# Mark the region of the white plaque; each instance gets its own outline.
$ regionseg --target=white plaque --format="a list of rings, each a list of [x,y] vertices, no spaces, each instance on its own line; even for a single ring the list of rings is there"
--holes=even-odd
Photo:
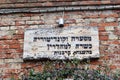
[[[99,56],[99,42],[98,31],[98,27],[65,27],[61,28],[45,28],[33,29],[29,29],[25,30],[24,39],[24,49],[23,58],[26,59],[40,59],[45,58],[53,60],[58,59],[73,59],[75,58],[79,59],[94,58],[98,58]]]

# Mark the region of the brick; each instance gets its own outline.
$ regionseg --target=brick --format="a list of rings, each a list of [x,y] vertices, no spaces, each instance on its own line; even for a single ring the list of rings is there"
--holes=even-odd
[[[98,23],[90,23],[89,26],[96,26],[94,27],[98,26]]]
[[[118,18],[119,23],[120,22],[120,18]]]
[[[6,26],[15,25],[15,22],[9,19],[5,19],[7,20],[3,20],[0,22],[0,26]]]
[[[76,23],[81,23],[86,21],[83,19],[78,19],[77,18]]]
[[[100,44],[105,45],[107,45],[109,41],[100,41]]]
[[[99,23],[101,23],[103,20],[103,18],[96,18],[94,19],[90,19],[90,22]]]
[[[118,36],[118,40],[120,40],[120,36]]]
[[[16,30],[16,35],[23,35],[24,34],[24,30],[23,31],[22,27],[24,28],[24,26],[20,26],[18,26],[22,29]]]
[[[17,3],[22,2],[27,2],[27,0],[18,0],[16,1]]]
[[[92,15],[94,14],[86,16],[88,18],[98,18],[100,16],[98,15]]]
[[[18,44],[20,42],[17,40],[3,40],[4,42],[4,44],[13,45],[14,44]]]
[[[118,18],[120,16],[116,13],[113,13],[113,14],[106,16],[109,17],[113,17]]]
[[[108,39],[108,36],[99,36],[99,39],[105,41],[109,40]]]
[[[109,60],[110,59],[108,55],[104,56],[100,58],[104,60]]]
[[[31,13],[28,13],[30,14],[25,13],[21,15],[23,16],[20,18],[23,18],[28,17],[30,21],[30,17],[35,15]]]
[[[15,35],[11,38],[14,39],[23,39],[24,37],[24,35],[22,34],[17,34],[19,35]]]
[[[4,50],[4,53],[22,53],[24,51],[22,49],[18,49],[14,48],[16,49],[10,49]]]
[[[31,25],[28,27],[32,29],[33,28],[38,28],[40,26],[38,25]]]
[[[113,31],[114,30],[114,26],[109,26],[104,28],[106,29],[104,30],[109,31]]]
[[[20,57],[19,54],[10,54],[12,53],[8,54],[2,53],[4,54],[0,54],[0,58],[3,59],[7,58],[5,59],[12,58],[19,58]]]
[[[71,20],[72,19],[82,19],[84,17],[81,15],[70,15]],[[68,19],[69,17],[70,16],[67,16]],[[66,16],[64,17],[66,18]]]
[[[10,30],[16,30],[18,28],[15,26],[10,26]]]
[[[18,52],[14,49],[5,49],[1,51],[4,53],[8,53],[6,54],[12,53],[16,53]]]
[[[100,26],[98,27],[99,31],[105,31],[105,27]]]
[[[48,0],[38,0],[38,2],[46,2]],[[60,0],[58,0],[58,1],[59,1]]]
[[[9,30],[9,26],[7,27],[0,27],[0,30],[5,31]]]
[[[0,37],[0,40],[9,40],[13,37],[10,35],[6,36],[4,36]]]
[[[114,63],[119,64],[120,62],[120,60],[115,60]]]
[[[26,6],[27,8],[28,4],[28,3],[25,4],[21,3],[17,3],[15,4],[14,2],[14,6],[17,7],[21,8]]]
[[[8,64],[0,64],[0,68],[9,68],[11,66]]]
[[[4,59],[4,62],[7,63],[14,63],[15,65],[16,61],[18,63],[23,62],[23,59],[19,58],[17,59]]]
[[[5,59],[5,63],[11,63],[15,61],[15,59]]]
[[[42,21],[38,20],[40,21],[26,21],[26,24],[44,24],[44,21],[40,20]]]
[[[57,21],[56,21],[49,19],[46,21],[45,20],[45,24],[56,24]]]
[[[18,48],[19,49],[20,48],[20,44],[13,44],[15,45],[10,45],[9,47],[10,49],[14,49]]]
[[[118,26],[118,23],[116,22],[108,22],[106,23],[99,23],[98,27],[99,26],[101,27],[114,26]]]
[[[2,79],[6,80],[10,80],[10,77],[13,75],[9,74],[3,74],[2,77]]]
[[[10,66],[11,69],[21,69],[21,63],[11,63]]]
[[[110,4],[112,2],[108,0],[105,1],[101,1],[102,4]]]
[[[108,22],[115,22],[116,20],[116,18],[112,17],[108,17],[110,18],[106,18],[105,21]]]
[[[111,40],[109,41],[105,42],[107,41],[103,42],[102,40],[101,44],[104,43],[107,45],[108,44],[120,44],[120,41],[118,40]]]
[[[4,41],[2,40],[0,40],[0,45],[4,44]]]
[[[37,2],[37,0],[27,0],[27,2]]]
[[[119,51],[120,46],[116,44],[110,44],[108,49],[110,53],[115,54],[119,54],[120,50]],[[118,59],[119,57],[118,56],[120,55],[115,55],[116,58],[114,59]]]
[[[20,69],[6,69],[2,71],[6,74],[10,74],[13,73],[17,74],[22,70]]]
[[[107,18],[112,17],[118,18],[120,16],[116,13],[110,12],[105,12],[105,14],[101,14],[99,15],[101,19],[102,18],[106,18],[109,17]]]
[[[6,0],[1,0],[0,3],[1,4],[2,3],[6,3]]]
[[[115,30],[114,29],[114,34],[120,36],[120,27],[119,26],[114,28]]]
[[[106,36],[110,34],[107,32],[99,32],[100,37],[101,36],[105,36],[106,34]]]
[[[69,19],[64,22],[67,24],[71,24],[76,23],[76,20],[74,19]]]
[[[24,21],[30,20],[30,17],[28,15],[25,17],[21,17],[21,20],[26,20]],[[27,18],[27,16],[28,16],[28,17]]]
[[[23,68],[33,68],[35,65],[35,63],[22,63],[21,66]]]
[[[0,49],[8,49],[9,47],[9,45],[0,45]]]
[[[112,41],[112,44],[120,44],[120,41],[119,40],[116,40]]]
[[[64,27],[68,27],[70,25],[68,24],[64,24]]]
[[[113,34],[110,34],[109,37],[110,40],[115,40],[119,38],[115,35]]]
[[[4,59],[0,59],[0,64],[4,64]]]
[[[7,31],[0,31],[0,36],[7,36],[9,33],[9,31],[5,32]]]
[[[40,16],[33,16],[32,15],[31,20],[40,20]]]
[[[16,21],[15,24],[16,26],[20,26],[25,24],[25,21]]]
[[[100,45],[100,50],[103,51],[108,50],[108,47],[110,46],[106,45]],[[106,42],[107,41],[103,41],[101,42]],[[101,43],[101,44],[102,44],[103,43]]]
[[[3,69],[0,69],[0,73],[4,72],[3,71]],[[0,79],[2,80],[2,76],[1,78],[2,74],[0,74]]]

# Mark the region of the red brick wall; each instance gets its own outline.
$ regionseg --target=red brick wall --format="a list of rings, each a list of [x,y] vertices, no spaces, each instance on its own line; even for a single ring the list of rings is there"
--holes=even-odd
[[[38,7],[45,6],[60,6],[75,5],[94,5],[98,4],[96,5],[107,4],[120,4],[120,0],[0,0],[0,8],[4,8],[13,7],[11,8],[18,7],[31,7],[40,6]]]
[[[24,30],[27,28],[39,28],[49,26],[55,26],[59,25],[55,22],[62,16],[62,12],[55,12],[53,13],[38,13],[34,14],[26,13],[8,14],[4,15],[0,15],[0,79],[7,80],[9,80],[11,77],[13,75],[18,78],[22,75],[26,73],[27,73],[28,69],[33,68],[37,71],[42,71],[44,67],[44,61],[34,61],[36,62],[30,61],[24,62],[22,58],[23,54],[23,46],[24,34]],[[93,27],[96,26],[99,28],[100,48],[100,59],[96,60],[91,62],[90,67],[91,68],[95,68],[99,65],[102,65],[107,64],[111,69],[112,70],[120,69],[120,11],[118,10],[104,10],[102,11],[74,11],[66,12],[64,13],[65,27],[70,26],[89,26]],[[1,5],[0,6],[1,8],[10,7],[19,7],[23,6],[24,7],[28,6],[32,6],[37,3],[36,2],[37,0],[0,0]],[[51,1],[43,0],[38,0],[40,2],[35,6],[40,6],[44,4],[44,6],[51,6],[62,5],[58,3],[64,3],[63,0],[59,0],[57,0],[58,1],[57,3],[59,4],[54,4],[56,3],[56,0],[50,0]],[[90,4],[104,4],[115,3],[120,2],[119,0],[110,0],[102,1],[98,0],[96,1],[91,1],[91,3],[87,3]],[[69,3],[76,4],[78,4],[77,3],[77,1],[83,5],[83,4],[87,4],[84,0],[82,1],[75,0],[76,2],[74,2],[71,0],[64,0],[66,2],[65,4]],[[26,2],[28,1],[29,3]],[[8,6],[5,5],[7,4]]]
[[[62,12],[58,12],[56,13],[50,13],[32,14],[14,14],[4,15],[0,15],[0,72],[2,76],[1,77],[5,79],[6,78],[10,78],[11,74],[21,75],[29,68],[34,68],[41,71],[44,66],[41,61],[35,62],[30,61],[26,62],[24,62],[22,58],[23,52],[23,47],[24,33],[24,29],[29,28],[39,28],[49,26],[57,26],[56,20],[62,15]],[[93,68],[97,67],[100,64],[104,65],[107,62],[111,69],[120,69],[120,27],[120,12],[108,10],[109,11],[88,11],[80,12],[76,11],[74,12],[65,12],[65,17],[64,15],[65,23],[65,27],[70,26],[92,26],[92,27],[96,26],[99,28],[100,46],[100,54],[101,56],[99,60],[96,60],[91,63],[90,67]]]

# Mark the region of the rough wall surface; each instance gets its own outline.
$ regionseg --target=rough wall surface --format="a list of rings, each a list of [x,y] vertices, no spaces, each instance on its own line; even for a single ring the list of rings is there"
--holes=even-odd
[[[38,13],[34,14],[30,13],[22,13],[12,14],[0,15],[0,79],[6,80],[10,80],[11,76],[14,74],[16,78],[18,78],[22,75],[26,73],[29,70],[27,69],[33,68],[37,71],[42,71],[44,66],[43,62],[41,61],[35,61],[37,62],[30,61],[24,62],[22,56],[23,58],[23,46],[24,34],[24,30],[27,28],[33,28],[50,27],[54,26],[55,28],[58,24],[56,22],[59,18],[63,16],[63,12],[56,12],[52,13],[48,12],[50,13]],[[99,28],[100,48],[100,59],[93,61],[90,65],[89,64],[90,68],[95,68],[99,65],[103,65],[107,63],[109,66],[111,70],[113,70],[120,69],[120,11],[118,10],[110,10],[96,11],[92,10],[94,11],[74,11],[64,12],[65,27],[70,26],[85,26],[83,27],[90,26],[96,26]],[[67,2],[62,2],[63,0],[48,0],[50,1],[44,0],[0,0],[0,6],[1,8],[14,7],[30,7],[35,5],[35,4],[39,6],[50,6],[63,5],[59,3],[63,3],[67,5],[68,3],[77,4],[85,4],[87,5],[88,3],[86,1],[72,0],[65,0]],[[92,2],[88,4],[111,4],[117,3],[118,5],[120,2],[119,0],[110,0],[102,1],[98,0],[96,1],[89,1]],[[39,1],[39,3],[35,3],[38,1]],[[6,5],[7,3],[7,7]]]
[[[0,0],[0,8],[7,8],[12,7],[10,8],[21,7],[36,7],[36,6],[41,7],[50,6],[48,7],[55,6],[62,6],[77,5],[95,5],[108,4],[106,5],[113,4],[120,4],[120,0]]]

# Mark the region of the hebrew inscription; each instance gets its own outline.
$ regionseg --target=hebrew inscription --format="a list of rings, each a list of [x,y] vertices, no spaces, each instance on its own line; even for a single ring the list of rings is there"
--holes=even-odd
[[[25,31],[24,40],[24,51],[23,58],[26,59],[34,59],[47,58],[52,60],[57,59],[71,59],[78,58],[76,59],[93,58],[98,58],[99,56],[99,43],[98,32],[98,28],[96,27],[65,27],[63,28],[48,28],[32,29],[28,29]]]

